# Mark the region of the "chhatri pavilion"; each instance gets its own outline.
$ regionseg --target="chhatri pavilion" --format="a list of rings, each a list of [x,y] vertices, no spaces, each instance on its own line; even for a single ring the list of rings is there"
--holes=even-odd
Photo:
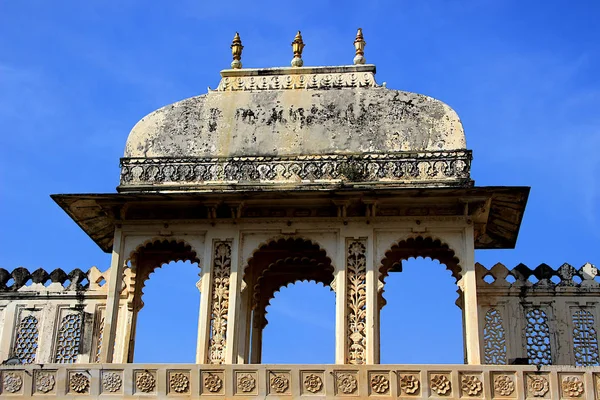
[[[53,199],[103,251],[112,254],[110,265],[85,271],[0,269],[0,398],[157,399],[169,398],[260,399],[266,398],[537,399],[600,399],[600,376],[598,344],[600,278],[593,264],[509,268],[501,264],[487,268],[475,262],[475,249],[509,249],[515,247],[530,187],[476,186],[470,175],[472,152],[468,149],[461,121],[455,111],[443,102],[427,96],[388,88],[375,82],[376,66],[365,63],[365,41],[360,28],[354,41],[355,55],[352,65],[317,67],[303,66],[303,42],[299,31],[294,40],[291,67],[248,69],[242,67],[242,41],[237,33],[231,46],[233,61],[215,90],[162,107],[141,119],[130,131],[120,163],[121,173],[116,193],[52,195]],[[379,326],[387,275],[401,270],[404,259],[427,256],[445,265],[455,278],[463,317],[464,365],[380,365]],[[200,266],[200,297],[196,364],[135,364],[133,358],[138,313],[143,306],[144,285],[154,270],[171,261],[187,260]],[[281,287],[303,279],[321,283],[335,292],[335,365],[261,365],[262,339],[268,303]]]

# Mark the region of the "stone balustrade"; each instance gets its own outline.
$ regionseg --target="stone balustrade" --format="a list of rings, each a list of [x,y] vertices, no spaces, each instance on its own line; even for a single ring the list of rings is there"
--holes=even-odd
[[[76,365],[49,364],[22,366],[0,366],[3,398],[39,398],[39,394],[45,397],[63,398],[71,396],[79,398],[145,398],[149,399],[173,397],[198,398],[206,396],[214,398],[250,398],[255,399],[269,397],[370,398],[428,399],[433,398],[463,399],[600,399],[600,368],[550,367],[516,366],[438,365],[232,365],[227,366],[176,364],[80,364]]]

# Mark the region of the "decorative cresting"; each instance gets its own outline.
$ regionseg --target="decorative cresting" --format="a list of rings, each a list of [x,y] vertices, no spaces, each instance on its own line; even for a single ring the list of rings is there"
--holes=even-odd
[[[213,245],[213,256],[211,290],[211,305],[210,334],[208,353],[208,363],[213,364],[221,364],[225,362],[225,355],[227,339],[226,335],[229,304],[229,291],[231,268],[231,241],[215,241]]]
[[[367,300],[366,287],[366,247],[367,243],[366,239],[346,239],[346,246],[347,250],[346,259],[346,272],[347,280],[346,284],[347,304],[347,326],[346,363],[353,364],[366,364],[366,304]]]
[[[71,313],[63,317],[59,328],[57,341],[55,363],[76,363],[81,340],[82,320],[82,315],[79,311],[78,313]]]
[[[22,319],[17,328],[17,335],[14,346],[13,355],[18,358],[22,364],[31,364],[35,362],[38,345],[39,334],[38,327],[38,319],[32,315],[27,315]]]
[[[68,273],[59,268],[49,272],[41,268],[31,272],[24,267],[19,267],[10,272],[0,267],[0,292],[4,292],[17,291],[23,289],[27,289],[35,291],[66,291],[80,291],[99,290],[104,284],[104,274],[94,266],[86,272],[79,269],[75,269]],[[12,284],[9,284],[12,279]]]
[[[469,150],[453,152],[406,152],[394,154],[330,155],[316,155],[281,157],[266,157],[198,158],[121,158],[121,185],[172,185],[176,183],[187,185],[199,184],[260,183],[289,183],[359,182],[363,183],[378,182],[432,185],[454,182],[459,185],[470,186],[470,168],[472,156]]]
[[[576,366],[591,366],[599,364],[599,354],[597,333],[595,325],[594,315],[589,310],[583,309],[573,312],[573,347]]]
[[[532,308],[526,312],[527,325],[526,330],[527,352],[530,364],[539,365],[548,365],[552,364],[552,357],[550,341],[550,332],[546,312],[538,308]]]
[[[506,348],[506,338],[503,319],[499,311],[495,308],[491,308],[486,312],[485,319],[485,323],[483,331],[484,349],[484,363],[486,364],[503,365],[507,363]]]
[[[381,261],[379,269],[379,276],[378,305],[380,310],[386,304],[386,300],[383,296],[386,278],[390,272],[402,272],[402,261],[411,258],[416,258],[421,257],[436,260],[445,265],[447,269],[451,271],[453,277],[458,281],[461,276],[461,269],[460,262],[455,253],[447,244],[436,238],[420,236],[416,236],[400,241],[392,246],[390,250],[386,251],[385,256]]]

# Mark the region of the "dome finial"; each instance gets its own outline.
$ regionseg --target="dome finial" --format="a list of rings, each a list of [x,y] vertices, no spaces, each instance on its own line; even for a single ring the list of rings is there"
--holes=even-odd
[[[241,59],[242,51],[244,46],[242,44],[241,39],[237,31],[232,42],[231,48],[233,59],[231,66],[232,69],[241,69],[242,67]]]
[[[292,43],[292,47],[294,55],[294,57],[291,63],[292,67],[303,67],[302,52],[305,45],[303,41],[302,36],[300,31],[298,31]]]
[[[362,29],[363,28],[358,28],[357,34],[354,43],[355,51],[354,64],[365,64],[366,60],[364,56],[364,49],[366,45],[366,43],[363,36]]]

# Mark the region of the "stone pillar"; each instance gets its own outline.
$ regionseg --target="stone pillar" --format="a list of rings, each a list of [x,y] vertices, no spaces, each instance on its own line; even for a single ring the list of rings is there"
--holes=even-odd
[[[241,290],[243,274],[239,251],[240,245],[239,235],[236,234],[235,238],[229,242],[230,246],[230,270],[227,318],[227,326],[226,337],[228,337],[225,354],[225,364],[233,364],[237,363],[238,357],[238,337],[241,333],[240,330],[244,325],[244,321],[240,318],[241,298]]]
[[[467,363],[470,365],[481,365],[480,346],[479,318],[477,296],[477,285],[474,258],[474,234],[472,223],[465,228],[464,245],[464,253],[461,259],[461,268],[462,266],[460,285],[463,293],[464,333],[467,357]]]
[[[207,245],[212,244],[212,248],[205,254],[210,254],[211,264],[210,269],[206,268],[203,274],[201,303],[197,359],[198,363],[219,364],[226,363],[228,354],[227,345],[230,341],[228,337],[229,331],[228,327],[232,255],[232,239],[214,239],[207,241]],[[231,342],[235,341],[231,337]]]
[[[347,321],[347,285],[346,262],[347,248],[345,236],[340,234],[337,239],[338,240],[337,253],[335,263],[336,270],[333,285],[336,297],[336,318],[335,331],[336,335],[335,350],[335,364],[345,364],[347,359],[348,330]]]
[[[122,231],[120,227],[115,227],[111,264],[108,279],[108,292],[106,308],[105,321],[103,332],[104,336],[103,338],[101,352],[101,363],[112,363],[115,344],[118,317],[119,311],[120,295],[122,288],[123,274],[125,261],[124,256],[124,240]]]
[[[346,277],[346,294],[345,304],[347,309],[346,312],[345,331],[346,340],[345,363],[352,364],[364,364],[374,357],[372,355],[368,356],[369,351],[373,348],[367,341],[372,338],[373,332],[368,325],[374,321],[368,321],[368,317],[373,318],[373,312],[369,315],[368,310],[368,294],[369,294],[367,274],[367,247],[368,243],[366,238],[346,238],[345,255]]]

